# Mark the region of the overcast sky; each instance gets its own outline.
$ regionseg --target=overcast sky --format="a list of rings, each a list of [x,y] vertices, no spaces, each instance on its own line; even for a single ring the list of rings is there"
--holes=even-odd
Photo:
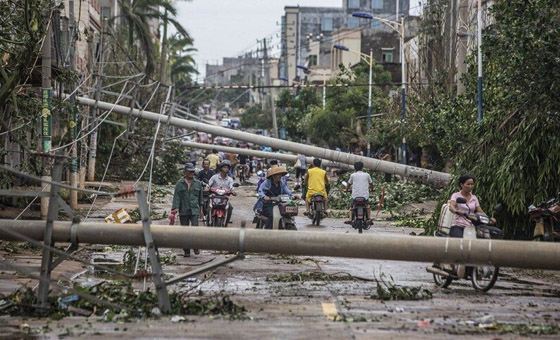
[[[284,11],[284,6],[293,6],[297,5],[304,6],[342,7],[342,0],[193,0],[189,2],[179,0],[175,3],[178,9],[178,19],[194,38],[194,47],[198,49],[195,57],[199,71],[204,76],[204,64],[209,63],[215,64],[221,61],[222,57],[234,57],[245,51],[257,49],[257,40],[266,37],[273,37],[274,44],[280,44],[280,21]]]

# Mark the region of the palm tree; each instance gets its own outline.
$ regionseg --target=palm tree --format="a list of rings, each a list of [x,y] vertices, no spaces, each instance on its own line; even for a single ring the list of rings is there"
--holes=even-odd
[[[186,38],[184,39],[189,39],[192,45],[192,39],[187,32],[174,18],[176,15],[176,9],[173,8],[174,12],[164,8],[163,18],[162,22],[163,28],[162,43],[160,61],[160,82],[165,83],[167,79],[167,51],[168,47],[167,36],[168,24],[172,24],[178,32]],[[169,2],[172,0],[163,0]]]
[[[155,55],[154,38],[151,33],[149,27],[150,20],[154,20],[161,21],[164,25],[165,36],[167,33],[167,25],[171,23],[178,32],[187,37],[190,36],[186,30],[175,18],[177,11],[169,0],[119,0],[121,7],[121,13],[118,17],[124,18],[128,25],[127,31],[128,35],[128,47],[130,52],[134,50],[135,36],[142,46],[143,53],[146,59],[146,65],[145,70],[146,74],[151,75],[155,69]],[[164,44],[166,39],[164,35]]]
[[[168,42],[169,46],[169,60],[171,79],[170,79],[172,83],[187,83],[191,82],[191,74],[199,74],[196,68],[194,59],[191,53],[197,51],[196,49],[192,47],[193,40],[189,37],[185,37],[179,34],[176,34],[170,38]]]

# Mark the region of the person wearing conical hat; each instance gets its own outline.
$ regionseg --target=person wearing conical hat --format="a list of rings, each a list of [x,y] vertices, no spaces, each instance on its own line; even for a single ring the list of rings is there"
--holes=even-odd
[[[258,192],[259,200],[256,205],[256,208],[262,204],[261,214],[269,218],[265,222],[265,229],[272,229],[272,218],[273,206],[270,202],[271,197],[274,197],[284,195],[292,196],[292,192],[288,187],[285,181],[281,178],[288,173],[285,167],[281,166],[273,166],[267,170],[267,178],[261,185]]]

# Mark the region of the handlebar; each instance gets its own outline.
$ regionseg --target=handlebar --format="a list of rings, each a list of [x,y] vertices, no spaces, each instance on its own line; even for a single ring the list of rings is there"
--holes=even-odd
[[[220,195],[221,196],[225,196],[234,195],[234,192],[230,190],[222,189],[210,188],[209,191],[214,194]]]

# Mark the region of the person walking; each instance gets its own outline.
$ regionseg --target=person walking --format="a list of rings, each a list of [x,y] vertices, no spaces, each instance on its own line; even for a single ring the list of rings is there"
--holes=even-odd
[[[305,175],[307,171],[307,161],[306,156],[302,154],[298,154],[296,160],[295,164],[296,178],[296,184],[295,189],[297,190],[300,188],[302,179]]]
[[[179,214],[179,221],[182,226],[198,226],[198,222],[202,205],[202,195],[203,183],[194,177],[195,169],[191,163],[187,163],[184,168],[184,177],[176,183],[174,192],[171,212],[169,218],[170,224],[174,225],[177,213]],[[184,257],[190,257],[190,249],[184,248]],[[194,254],[199,254],[199,249],[194,249]]]

